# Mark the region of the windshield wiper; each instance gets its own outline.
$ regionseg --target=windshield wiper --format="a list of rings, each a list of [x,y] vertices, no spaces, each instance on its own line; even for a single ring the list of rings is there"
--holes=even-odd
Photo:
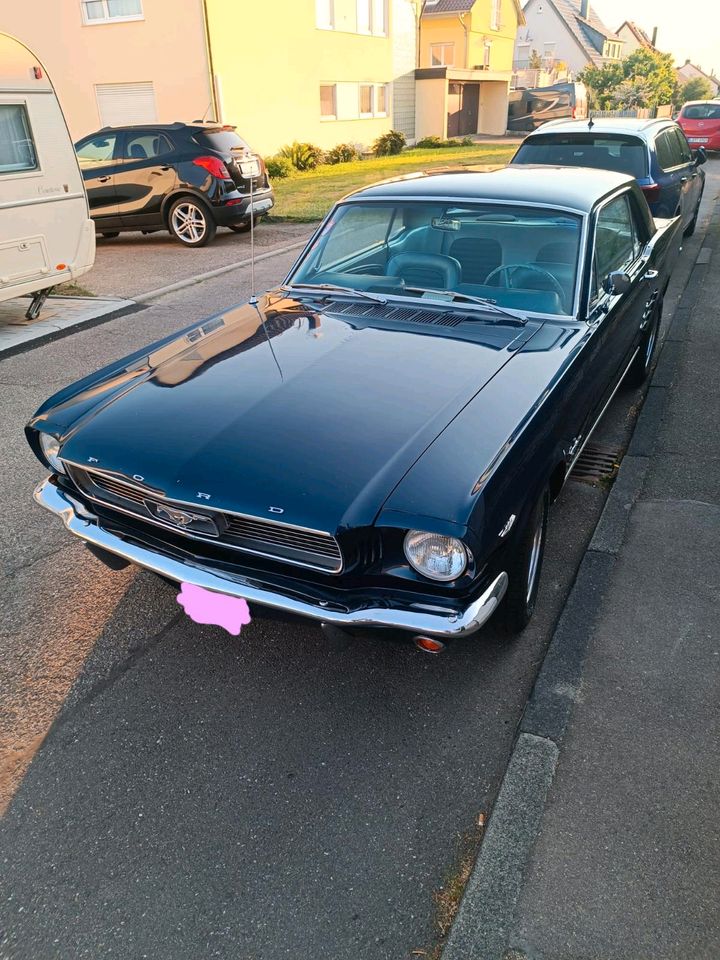
[[[381,295],[362,290],[331,284],[323,283],[319,284],[305,283],[299,283],[295,284],[287,284],[280,287],[283,291],[292,292],[298,291],[311,293],[315,291],[322,293],[336,293],[368,299],[383,304],[387,304],[387,298]]]
[[[524,326],[527,322],[527,317],[518,315],[510,311],[498,306],[494,300],[467,294],[461,292],[409,287],[403,287],[403,292],[408,291],[415,293],[428,294],[437,294],[439,300],[444,301],[448,300],[475,303],[482,306],[489,311],[500,314],[511,319],[517,323]]]

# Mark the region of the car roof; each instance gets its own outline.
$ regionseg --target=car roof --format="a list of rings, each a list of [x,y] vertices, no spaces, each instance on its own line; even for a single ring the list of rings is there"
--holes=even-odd
[[[452,199],[472,201],[505,201],[532,204],[540,203],[587,213],[591,211],[599,200],[623,186],[635,184],[634,177],[619,172],[587,168],[516,164],[492,171],[479,171],[468,166],[457,169],[416,173],[389,180],[358,190],[344,199]]]
[[[708,104],[713,104],[717,105],[720,104],[720,98],[711,98],[709,99],[695,100],[687,101],[683,103],[682,107],[695,105]]]
[[[621,134],[634,133],[641,135],[656,131],[665,126],[675,126],[675,121],[670,118],[597,118],[593,117],[584,119],[561,119],[549,121],[528,135],[528,138],[547,133],[617,133]],[[592,118],[592,126],[588,125]]]
[[[126,124],[106,126],[95,132],[102,132],[110,130],[177,130],[186,128],[201,129],[207,132],[234,131],[237,129],[234,125],[222,124],[216,122],[196,121],[188,122],[176,121],[172,123],[136,124]]]

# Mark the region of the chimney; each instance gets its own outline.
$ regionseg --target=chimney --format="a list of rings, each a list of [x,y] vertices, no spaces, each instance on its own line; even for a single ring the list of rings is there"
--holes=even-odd
[[[653,47],[656,47],[656,44],[658,28],[656,25],[653,29],[652,38],[651,42]]]
[[[580,16],[584,19],[588,19],[589,5],[589,0],[580,0]]]

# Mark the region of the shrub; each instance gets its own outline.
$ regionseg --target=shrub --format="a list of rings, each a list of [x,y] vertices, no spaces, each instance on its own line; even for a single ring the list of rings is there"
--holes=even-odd
[[[325,154],[325,162],[331,165],[350,162],[359,159],[360,155],[359,151],[353,144],[347,143],[343,143],[335,146]]]
[[[426,149],[427,148],[433,149],[445,147],[447,142],[442,140],[436,136],[427,136],[418,141],[415,145],[418,148]]]
[[[460,145],[464,147],[467,146],[474,146],[475,144],[474,140],[468,136],[464,136],[460,142]]]
[[[299,171],[305,171],[314,169],[319,165],[324,162],[324,155],[322,149],[314,144],[307,143],[294,142],[281,148],[279,155],[289,160],[293,167]]]
[[[372,148],[373,152],[377,156],[386,156],[399,154],[407,142],[404,134],[398,131],[391,130],[378,138],[374,143]]]
[[[290,161],[285,157],[276,155],[271,157],[265,158],[265,163],[268,175],[272,179],[282,179],[287,177],[291,174],[293,167]]]

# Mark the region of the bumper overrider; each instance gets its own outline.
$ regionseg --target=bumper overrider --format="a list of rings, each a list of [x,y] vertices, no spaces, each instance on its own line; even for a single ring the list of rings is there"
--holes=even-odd
[[[392,607],[373,606],[370,600],[358,600],[350,604],[340,604],[294,595],[282,594],[261,586],[247,578],[213,570],[201,564],[171,557],[104,529],[98,517],[68,492],[59,488],[52,477],[48,477],[35,489],[34,498],[38,504],[59,517],[68,531],[91,545],[179,583],[188,583],[223,594],[242,598],[251,603],[342,627],[394,628],[442,638],[456,638],[474,633],[485,623],[496,609],[505,594],[508,578],[505,572],[498,574],[481,594],[464,609],[458,610],[432,606],[428,604],[399,604]]]

